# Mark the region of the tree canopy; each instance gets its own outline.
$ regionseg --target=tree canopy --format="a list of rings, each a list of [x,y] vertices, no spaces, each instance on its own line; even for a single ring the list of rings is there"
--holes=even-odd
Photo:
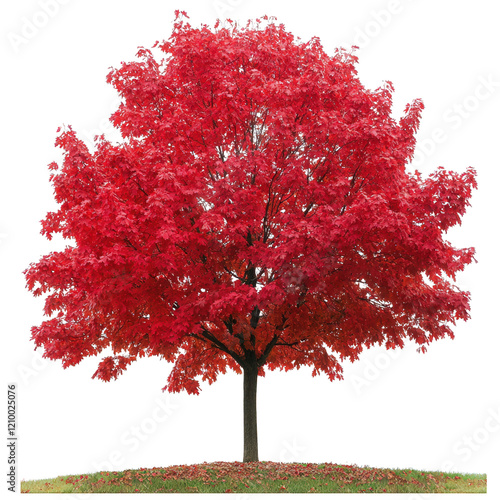
[[[48,359],[61,359],[64,367],[77,364],[86,356],[105,355],[93,376],[107,381],[119,375],[132,362],[143,356],[158,356],[174,364],[167,381],[168,390],[198,393],[200,380],[214,382],[225,371],[291,369],[306,365],[332,379],[342,378],[342,360],[356,360],[363,349],[379,343],[390,349],[401,347],[408,338],[423,347],[435,339],[453,336],[452,325],[468,318],[469,295],[454,285],[455,275],[473,260],[474,249],[454,248],[445,238],[447,230],[461,221],[476,182],[473,168],[459,174],[441,167],[428,177],[409,170],[423,104],[420,99],[408,104],[402,118],[394,118],[391,111],[393,87],[388,81],[375,91],[364,88],[357,75],[355,53],[341,49],[328,56],[317,38],[303,43],[272,19],[262,18],[241,27],[232,22],[194,28],[179,13],[171,37],[150,49],[140,48],[137,59],[111,71],[107,78],[121,96],[121,105],[110,118],[124,139],[117,144],[99,136],[91,148],[69,127],[59,133],[55,144],[64,150],[64,161],[50,165],[58,210],[45,216],[42,232],[50,239],[57,232],[69,240],[66,249],[48,254],[25,270],[28,287],[36,295],[45,294],[45,322],[32,328],[32,338]]]

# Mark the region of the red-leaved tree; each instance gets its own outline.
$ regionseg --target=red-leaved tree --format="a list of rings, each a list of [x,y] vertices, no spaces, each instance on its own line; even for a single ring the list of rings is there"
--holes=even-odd
[[[461,221],[475,184],[475,172],[455,173],[440,168],[427,178],[408,172],[423,104],[416,99],[397,122],[391,115],[391,83],[374,91],[365,89],[356,76],[356,56],[343,50],[327,55],[317,38],[304,43],[266,17],[241,27],[229,21],[223,26],[193,28],[178,14],[171,37],[151,50],[139,49],[138,60],[111,71],[108,78],[123,100],[111,119],[124,139],[117,145],[100,136],[91,150],[70,128],[60,133],[55,143],[65,151],[62,165],[50,164],[59,211],[46,215],[41,232],[49,238],[56,232],[69,240],[65,250],[45,256],[25,270],[28,288],[36,295],[46,294],[45,313],[49,319],[32,329],[32,337],[47,359],[61,359],[64,367],[78,364],[84,357],[105,354],[94,376],[106,381],[118,376],[132,361],[144,356],[158,356],[173,364],[166,389],[198,394],[200,379],[212,383],[229,368],[244,375],[244,461],[258,461],[256,397],[257,377],[268,370],[313,367],[313,376],[323,371],[331,380],[342,378],[341,360],[356,360],[363,349],[378,343],[394,350],[410,338],[423,347],[434,339],[453,336],[451,325],[468,318],[469,295],[453,286],[454,276],[473,260],[473,249],[457,249],[444,239],[444,232]]]

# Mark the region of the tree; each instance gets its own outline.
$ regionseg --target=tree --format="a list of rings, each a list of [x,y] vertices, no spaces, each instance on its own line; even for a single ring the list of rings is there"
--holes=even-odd
[[[108,78],[123,100],[111,119],[124,138],[118,145],[98,136],[92,150],[69,128],[59,134],[55,144],[64,150],[63,162],[49,165],[59,211],[46,214],[41,231],[49,239],[57,232],[69,241],[66,249],[44,256],[25,271],[28,288],[36,295],[45,294],[45,321],[32,329],[32,338],[48,359],[61,359],[64,368],[78,363],[86,356],[105,354],[93,376],[109,382],[140,356],[158,356],[174,364],[165,389],[199,393],[199,379],[212,383],[229,368],[244,375],[244,461],[258,461],[256,394],[258,376],[269,370],[312,366],[314,376],[323,371],[330,380],[342,379],[342,360],[356,360],[363,349],[378,343],[392,349],[403,346],[405,339],[414,340],[423,350],[430,341],[453,335],[452,325],[469,317],[469,294],[454,286],[455,275],[473,260],[474,249],[456,249],[443,237],[449,228],[460,223],[476,182],[473,168],[459,174],[440,168],[428,177],[408,171],[415,145],[415,135],[423,107],[421,100],[410,103],[399,121],[391,116],[392,85],[388,82],[374,92],[363,87],[356,74],[356,55],[343,49],[326,55],[318,39],[302,42],[266,16],[241,28],[234,22],[192,28],[179,12],[170,38],[149,50],[140,48],[137,60],[110,71]]]

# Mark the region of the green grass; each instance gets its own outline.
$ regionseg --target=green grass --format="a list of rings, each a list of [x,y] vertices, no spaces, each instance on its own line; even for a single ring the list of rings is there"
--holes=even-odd
[[[487,482],[485,474],[463,474],[419,471],[408,469],[382,469],[332,464],[313,464],[262,462],[250,463],[232,462],[217,462],[194,465],[172,466],[173,467],[95,473],[21,482],[21,493],[218,493],[357,493],[361,492],[378,493],[486,493]]]

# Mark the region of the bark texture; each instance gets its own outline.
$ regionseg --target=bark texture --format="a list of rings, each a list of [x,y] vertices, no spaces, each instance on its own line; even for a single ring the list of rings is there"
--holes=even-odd
[[[248,367],[244,369],[244,445],[243,462],[254,462],[258,461],[258,446],[257,423],[257,385],[258,367]]]

